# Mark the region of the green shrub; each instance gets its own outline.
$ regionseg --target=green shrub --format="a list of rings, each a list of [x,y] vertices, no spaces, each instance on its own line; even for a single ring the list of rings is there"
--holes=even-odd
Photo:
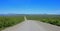
[[[3,28],[9,27],[21,22],[25,20],[24,19],[23,16],[0,16],[0,29]]]
[[[35,20],[44,22],[49,23],[55,25],[60,26],[60,15],[34,15],[30,16],[27,16],[27,19],[31,20]]]

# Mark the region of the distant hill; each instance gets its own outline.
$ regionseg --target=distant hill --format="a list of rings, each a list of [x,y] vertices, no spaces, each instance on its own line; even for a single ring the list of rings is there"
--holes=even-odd
[[[0,16],[33,16],[31,15],[40,16],[48,16],[46,15],[55,16],[60,16],[60,15],[50,14],[0,14]]]

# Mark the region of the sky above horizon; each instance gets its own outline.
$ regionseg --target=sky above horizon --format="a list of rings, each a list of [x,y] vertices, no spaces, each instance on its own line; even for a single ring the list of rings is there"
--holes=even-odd
[[[0,0],[0,14],[60,14],[60,0]]]

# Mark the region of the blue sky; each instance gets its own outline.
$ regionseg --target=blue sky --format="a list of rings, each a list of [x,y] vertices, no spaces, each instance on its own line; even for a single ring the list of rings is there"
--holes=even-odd
[[[0,0],[0,14],[12,14],[10,13],[17,14],[60,14],[60,0]]]

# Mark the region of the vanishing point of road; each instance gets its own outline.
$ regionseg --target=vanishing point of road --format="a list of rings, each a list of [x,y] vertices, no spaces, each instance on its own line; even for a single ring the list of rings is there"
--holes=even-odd
[[[11,27],[7,28],[1,31],[60,31],[60,27],[49,24],[37,21],[33,20],[27,20],[26,16],[24,16],[25,21],[21,23]]]

